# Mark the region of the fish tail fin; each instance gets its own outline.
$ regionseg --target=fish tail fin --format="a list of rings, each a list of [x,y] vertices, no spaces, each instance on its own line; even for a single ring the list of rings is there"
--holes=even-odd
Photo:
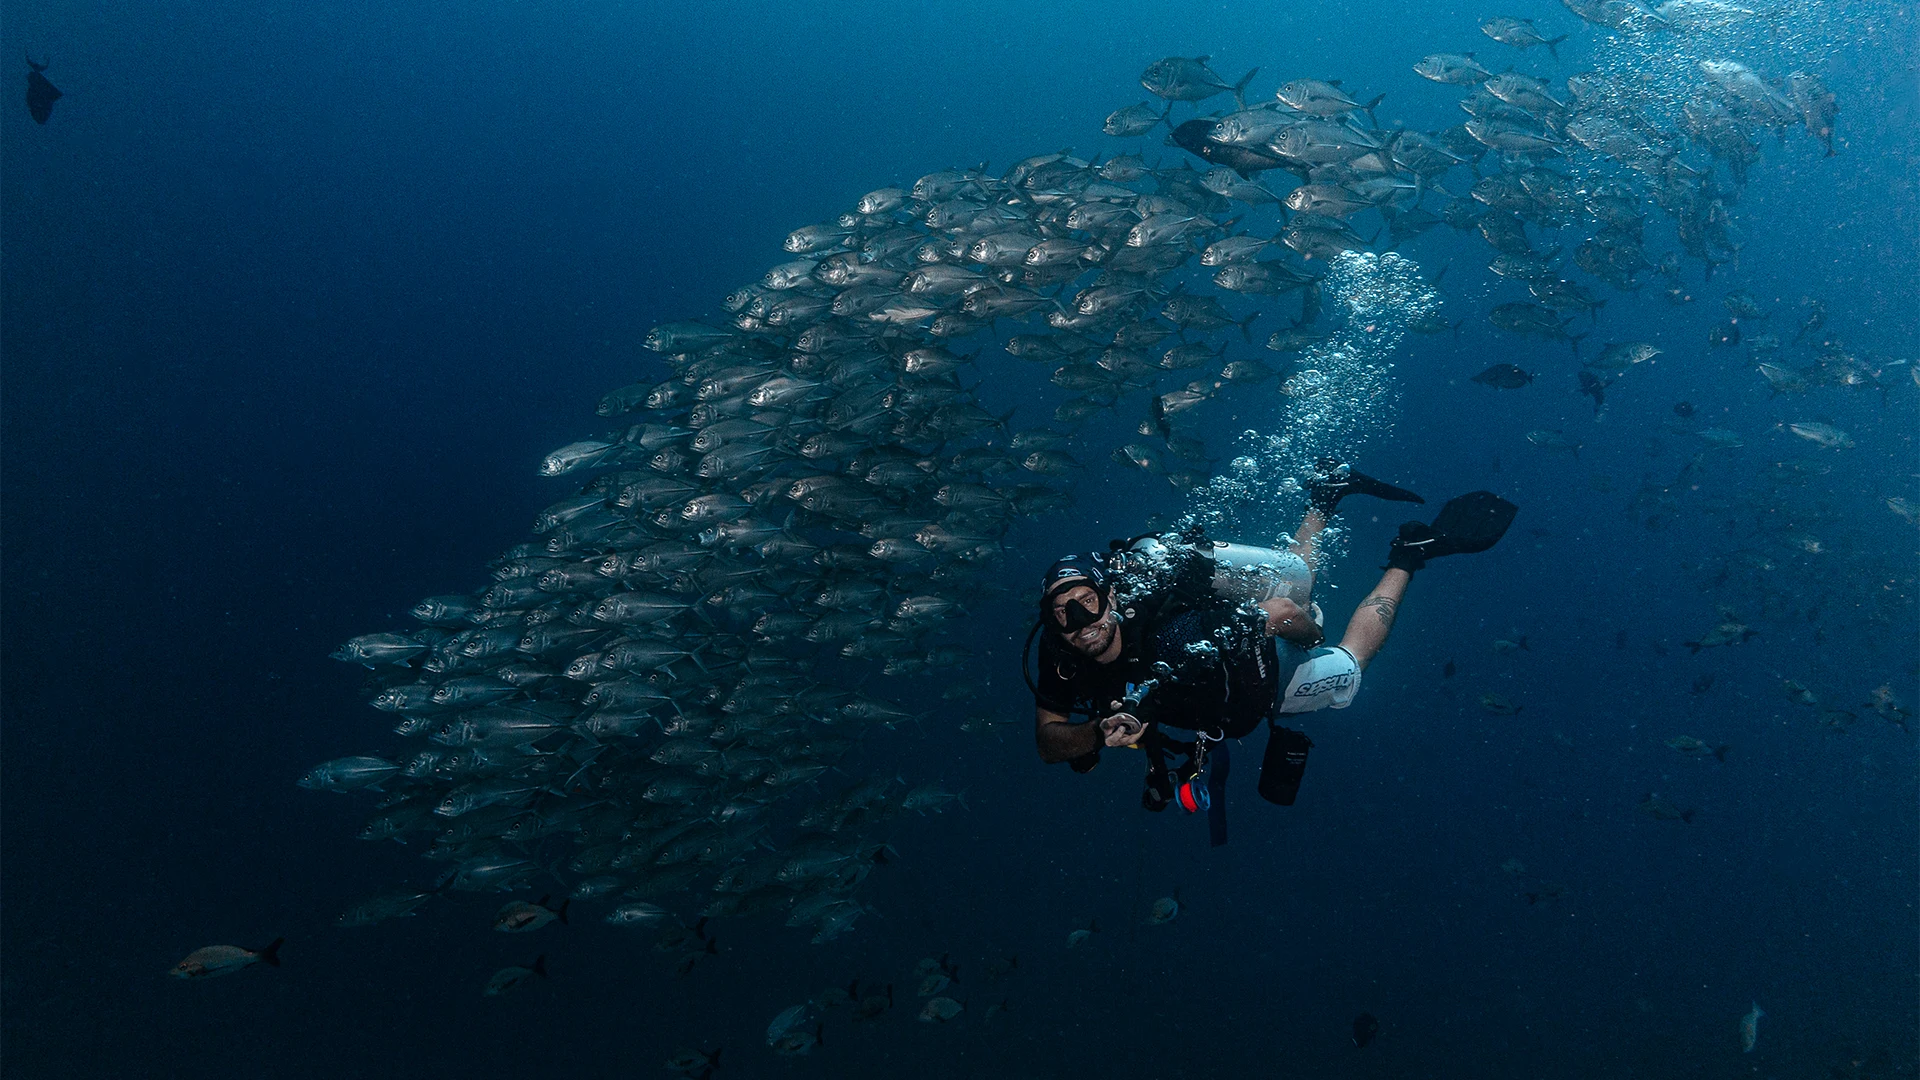
[[[1546,40],[1544,43],[1548,49],[1551,56],[1558,60],[1557,45],[1568,39],[1569,34],[1563,34],[1558,37]]]
[[[530,969],[537,975],[543,978],[549,977],[546,967],[546,958],[544,954],[540,954],[535,960]]]
[[[1232,94],[1239,108],[1244,111],[1246,107],[1244,97],[1244,90],[1260,69],[1255,67],[1245,74],[1232,88]]]
[[[1517,642],[1519,649],[1526,651],[1531,651],[1528,643],[1527,636],[1523,635],[1519,637],[1518,642]]]
[[[1680,816],[1683,823],[1691,824],[1697,811],[1693,809],[1680,811]]]
[[[571,897],[563,901],[555,913],[558,921],[564,924],[569,924],[568,910],[571,903]]]
[[[1376,107],[1381,104],[1387,95],[1383,93],[1361,106],[1361,110],[1367,113],[1370,120],[1377,129],[1378,121],[1374,114]]]
[[[285,937],[278,937],[270,944],[264,948],[257,951],[259,961],[273,967],[282,966],[277,952],[285,941]]]
[[[1729,744],[1723,744],[1712,748],[1713,757],[1718,761],[1724,762],[1728,753],[1733,747]]]
[[[1454,323],[1451,329],[1454,336],[1458,337],[1462,326],[1467,319],[1463,318]]]

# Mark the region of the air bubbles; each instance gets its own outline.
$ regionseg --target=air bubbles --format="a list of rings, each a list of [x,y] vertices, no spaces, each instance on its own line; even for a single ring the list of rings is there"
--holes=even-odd
[[[1441,299],[1421,275],[1417,262],[1397,253],[1347,252],[1333,259],[1322,286],[1329,314],[1336,316],[1341,329],[1304,350],[1296,370],[1276,393],[1271,421],[1240,436],[1240,453],[1222,474],[1197,490],[1185,522],[1197,523],[1216,536],[1259,545],[1286,536],[1302,509],[1303,479],[1322,457],[1346,457],[1390,430],[1398,395],[1389,360],[1411,325],[1435,316]]]

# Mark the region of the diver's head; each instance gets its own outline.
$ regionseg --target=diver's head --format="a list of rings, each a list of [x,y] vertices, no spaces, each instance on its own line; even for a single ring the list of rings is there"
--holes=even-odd
[[[1071,650],[1090,657],[1100,656],[1110,648],[1118,632],[1119,619],[1112,606],[1106,556],[1100,553],[1087,553],[1065,557],[1052,565],[1043,579],[1043,591],[1040,605],[1042,622],[1059,641]]]

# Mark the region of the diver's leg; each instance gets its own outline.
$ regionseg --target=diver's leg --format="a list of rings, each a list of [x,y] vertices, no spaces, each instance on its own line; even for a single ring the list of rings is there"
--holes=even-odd
[[[1295,530],[1289,550],[1306,562],[1310,571],[1316,574],[1320,567],[1317,537],[1328,525],[1327,517],[1317,508],[1308,508],[1299,527]]]
[[[1387,569],[1376,586],[1351,617],[1340,645],[1352,655],[1363,670],[1384,644],[1390,632],[1411,576],[1408,571],[1401,569]]]

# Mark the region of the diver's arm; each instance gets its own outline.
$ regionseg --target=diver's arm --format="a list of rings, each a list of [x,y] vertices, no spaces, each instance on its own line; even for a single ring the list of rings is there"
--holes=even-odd
[[[1360,605],[1349,621],[1340,646],[1351,654],[1363,670],[1384,644],[1389,634],[1405,591],[1411,579],[1410,573],[1401,569],[1387,569],[1376,587]]]
[[[1270,636],[1278,636],[1296,645],[1309,649],[1319,646],[1324,640],[1324,631],[1309,614],[1287,597],[1275,597],[1262,602],[1258,605],[1266,615],[1266,633]]]
[[[1066,716],[1036,705],[1036,742],[1042,760],[1051,764],[1085,756],[1106,747],[1129,745],[1138,741],[1145,731],[1141,722],[1129,714],[1119,713],[1105,717],[1096,722],[1075,724]]]
[[[1041,759],[1049,764],[1066,761],[1096,752],[1104,745],[1101,730],[1097,724],[1073,724],[1068,717],[1036,705],[1036,742]]]

